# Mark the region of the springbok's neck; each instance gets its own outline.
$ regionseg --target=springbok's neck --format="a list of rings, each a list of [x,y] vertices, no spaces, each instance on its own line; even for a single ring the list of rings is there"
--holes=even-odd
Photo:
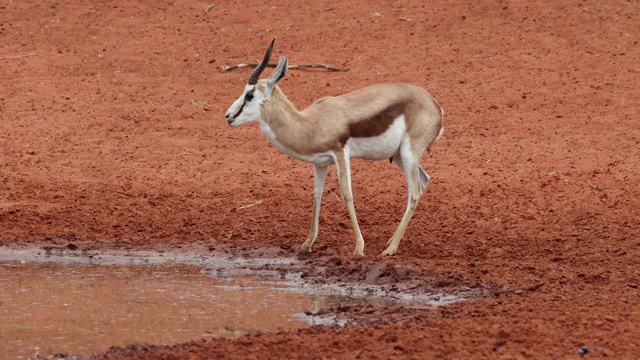
[[[263,133],[274,145],[289,156],[305,161],[312,161],[304,156],[316,151],[311,147],[314,129],[310,124],[309,119],[299,112],[280,90],[276,85],[270,98],[266,101],[262,103],[262,118],[260,126]]]
[[[292,129],[303,120],[303,116],[287,98],[282,92],[278,86],[276,85],[270,98],[262,104],[262,115],[263,121],[275,131],[276,131],[282,127],[285,129]]]

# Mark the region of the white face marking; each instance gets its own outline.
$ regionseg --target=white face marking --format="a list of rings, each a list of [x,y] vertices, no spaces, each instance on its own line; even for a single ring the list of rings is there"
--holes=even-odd
[[[230,125],[235,127],[247,123],[261,120],[261,111],[260,113],[261,104],[265,98],[263,92],[256,90],[256,85],[246,85],[242,94],[228,109],[226,117],[229,124]]]
[[[369,160],[381,160],[390,158],[397,152],[400,146],[403,136],[406,132],[406,123],[404,115],[400,115],[395,119],[390,127],[381,135],[375,137],[349,138],[345,146],[349,148],[349,153],[352,158],[361,158]]]

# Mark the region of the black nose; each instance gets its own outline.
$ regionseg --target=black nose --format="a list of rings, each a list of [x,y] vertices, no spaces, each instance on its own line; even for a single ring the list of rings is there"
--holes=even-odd
[[[226,119],[229,119],[230,118],[230,114],[228,113],[225,115]]]

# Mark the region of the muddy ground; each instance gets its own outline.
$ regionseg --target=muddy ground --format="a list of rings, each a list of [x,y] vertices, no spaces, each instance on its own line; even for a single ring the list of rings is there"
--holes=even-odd
[[[383,277],[392,278],[395,264],[416,269],[432,284],[489,289],[489,293],[474,300],[426,310],[337,308],[362,322],[340,329],[319,326],[304,330],[161,346],[137,344],[89,356],[94,359],[315,358],[635,358],[640,350],[640,81],[640,4],[636,1],[421,1],[219,2],[185,1],[0,1],[0,217],[2,245],[16,249],[74,245],[81,249],[145,249],[201,252],[278,253],[294,257],[307,234],[312,202],[312,166],[286,157],[266,141],[255,124],[235,129],[227,126],[223,113],[244,88],[250,69],[221,72],[219,66],[258,60],[271,38],[277,37],[274,58],[285,54],[291,63],[323,63],[351,68],[346,72],[291,70],[279,86],[300,109],[322,96],[337,95],[379,82],[406,81],[428,88],[445,110],[446,134],[421,161],[433,179],[394,258],[378,258],[398,223],[407,200],[403,174],[388,162],[353,161],[353,190],[366,246],[364,259],[353,259],[354,236],[332,169],[324,195],[319,238],[312,254],[304,259],[310,268],[326,265],[336,277],[353,276],[363,282],[376,264],[387,263]]]

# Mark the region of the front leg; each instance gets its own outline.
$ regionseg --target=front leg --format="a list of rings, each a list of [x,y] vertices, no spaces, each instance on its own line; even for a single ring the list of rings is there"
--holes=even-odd
[[[343,199],[347,206],[356,238],[356,245],[354,255],[360,257],[364,256],[363,250],[364,246],[364,242],[357,220],[353,199],[351,187],[350,159],[347,149],[336,153],[336,163],[338,172],[339,182]]]
[[[314,198],[312,214],[311,228],[307,240],[301,245],[300,254],[311,253],[311,248],[316,239],[318,234],[319,216],[321,201],[324,189],[325,180],[328,172],[328,166],[322,166],[314,165]]]

